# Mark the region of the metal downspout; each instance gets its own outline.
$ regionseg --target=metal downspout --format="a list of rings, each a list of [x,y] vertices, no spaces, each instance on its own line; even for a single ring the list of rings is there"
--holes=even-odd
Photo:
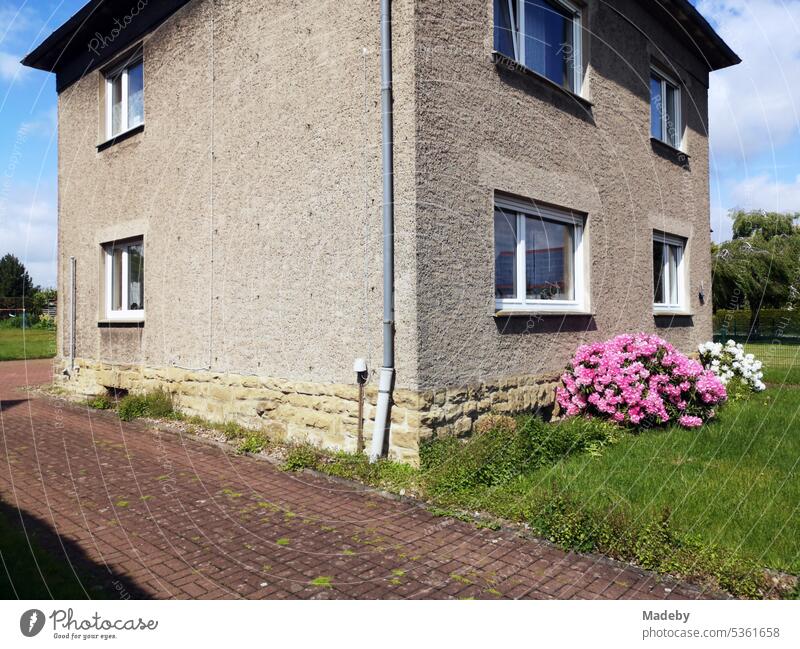
[[[391,0],[380,0],[381,40],[381,85],[382,130],[383,206],[383,365],[380,371],[378,400],[369,461],[374,462],[382,455],[394,376],[395,355],[394,350],[394,232],[393,133],[392,55]]]

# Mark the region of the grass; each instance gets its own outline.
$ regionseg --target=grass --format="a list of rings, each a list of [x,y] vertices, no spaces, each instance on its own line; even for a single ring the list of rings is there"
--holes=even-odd
[[[501,494],[483,494],[499,510],[516,502],[541,502],[557,487],[559,494],[585,512],[601,512],[605,518],[620,516],[635,526],[648,523],[667,513],[670,527],[680,537],[742,557],[745,562],[800,575],[800,438],[794,433],[800,404],[800,388],[785,385],[724,407],[718,420],[694,432],[678,428],[625,437],[598,457],[578,455],[527,476]]]
[[[56,330],[9,328],[0,328],[0,361],[17,360],[29,360],[54,357],[56,353]]]
[[[506,514],[525,510],[525,504],[544,501],[556,488],[560,495],[588,511],[603,512],[605,516],[622,515],[634,523],[649,522],[668,511],[671,528],[686,536],[736,552],[763,566],[800,575],[800,438],[795,434],[800,406],[800,388],[777,388],[725,407],[718,420],[697,431],[675,428],[624,437],[597,457],[583,453],[521,477],[517,482],[473,494],[472,503]]]
[[[764,378],[767,383],[800,385],[800,345],[787,345],[764,343],[746,343],[745,350],[749,353],[754,354],[757,359],[762,361],[764,365]]]
[[[140,418],[166,419],[183,421],[189,426],[215,430],[221,433],[227,441],[234,443],[240,453],[256,454],[268,447],[269,440],[263,431],[246,428],[234,422],[214,423],[199,417],[187,417],[175,408],[171,394],[162,390],[155,390],[142,394],[131,394],[125,396],[117,402],[108,395],[101,395],[89,398],[85,403],[89,407],[98,410],[116,410],[118,417],[125,422]]]
[[[176,417],[171,396],[167,391],[155,390],[145,394],[135,395],[127,395],[120,400],[116,410],[120,419],[124,421],[131,421],[138,418],[145,417],[170,419]],[[107,402],[100,400],[89,401],[90,406],[99,409],[107,409]]]

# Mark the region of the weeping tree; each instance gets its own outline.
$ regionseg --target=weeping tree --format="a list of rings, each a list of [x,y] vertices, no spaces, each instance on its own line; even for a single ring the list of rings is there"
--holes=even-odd
[[[748,307],[750,311],[750,332],[758,331],[760,310],[764,308],[784,308],[796,299],[796,291],[800,282],[800,230],[796,224],[800,214],[737,210],[730,213],[733,220],[733,239],[718,245],[712,243],[712,254],[714,278],[712,294],[714,309],[732,309]]]

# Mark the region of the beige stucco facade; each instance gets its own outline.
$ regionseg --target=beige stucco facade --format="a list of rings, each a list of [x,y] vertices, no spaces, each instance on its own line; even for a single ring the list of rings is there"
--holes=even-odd
[[[164,386],[188,412],[263,427],[280,437],[353,450],[357,424],[353,360],[363,356],[376,371],[381,359],[382,301],[379,31],[378,2],[326,3],[192,0],[144,38],[145,126],[143,132],[98,152],[103,136],[102,73],[96,69],[59,93],[59,307],[62,367],[69,365],[69,258],[76,258],[76,370],[59,378],[65,386],[90,394],[111,387],[140,390]],[[492,0],[394,0],[393,7],[396,229],[396,392],[390,439],[391,455],[414,462],[420,438],[444,432],[468,433],[479,418],[492,411],[519,412],[551,403],[555,377],[578,344],[628,331],[656,331],[686,351],[711,336],[711,306],[698,296],[710,293],[707,109],[708,66],[635,1],[584,3],[584,99],[575,98],[532,76],[493,63]],[[495,192],[504,192],[585,213],[586,276],[591,308],[589,315],[497,317],[494,298],[493,200]],[[142,235],[145,248],[145,322],[137,327],[105,324],[102,243]],[[691,315],[658,318],[653,313],[652,235],[655,228],[687,239],[687,310]],[[651,142],[648,75],[655,59],[683,83],[684,156]],[[370,384],[366,416],[371,417],[376,394]]]

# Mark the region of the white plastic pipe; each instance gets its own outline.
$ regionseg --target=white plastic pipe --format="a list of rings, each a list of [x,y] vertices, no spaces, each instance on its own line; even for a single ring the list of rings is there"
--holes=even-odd
[[[76,257],[70,256],[70,274],[69,297],[69,349],[68,353],[69,357],[69,367],[70,373],[74,372],[76,351],[76,298],[77,294],[76,285]]]
[[[380,369],[379,389],[376,414],[375,417],[370,454],[369,458],[371,463],[376,462],[383,452],[384,436],[387,425],[387,421],[390,403],[392,386],[394,375],[394,368],[383,368]]]

